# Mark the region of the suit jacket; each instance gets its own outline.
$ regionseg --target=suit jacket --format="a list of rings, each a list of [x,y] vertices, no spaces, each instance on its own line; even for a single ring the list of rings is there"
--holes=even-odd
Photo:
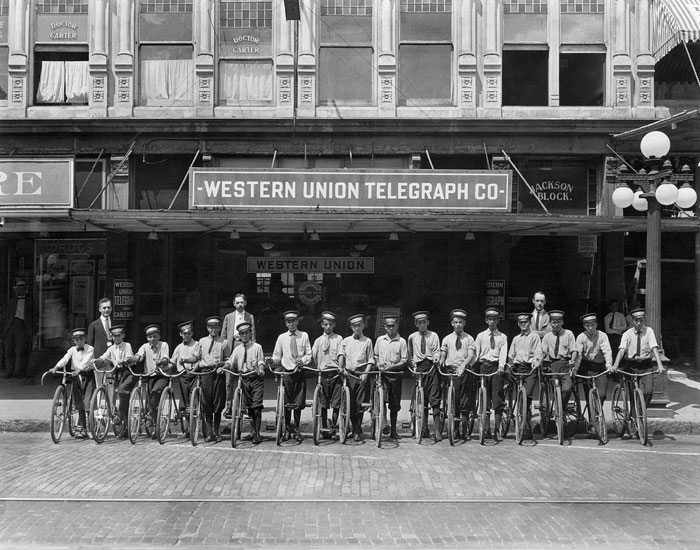
[[[235,337],[235,318],[236,312],[234,311],[225,316],[222,325],[221,335],[229,344],[229,348],[231,351],[241,342],[239,338]],[[246,311],[244,313],[244,322],[251,323],[251,340],[255,341],[256,336],[254,316]]]
[[[95,357],[101,357],[107,350],[111,343],[105,330],[100,317],[88,325],[87,344],[91,345],[94,349],[94,353]]]
[[[543,309],[540,316],[540,320],[539,327],[536,326],[537,312],[536,310],[533,310],[531,317],[531,330],[537,334],[542,339],[545,334],[552,331],[552,328],[550,322],[549,314]]]
[[[9,330],[17,308],[17,297],[15,296],[6,303],[3,315],[3,322],[2,335],[4,339]],[[34,303],[32,298],[28,295],[25,298],[25,324],[30,335],[34,333]]]

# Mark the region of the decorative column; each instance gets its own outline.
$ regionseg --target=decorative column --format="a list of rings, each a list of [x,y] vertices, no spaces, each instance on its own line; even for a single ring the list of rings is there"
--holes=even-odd
[[[107,106],[108,56],[108,42],[109,14],[106,0],[95,0],[89,5],[90,35],[90,46],[89,65],[91,88],[89,96],[89,111],[91,117],[107,117]]]
[[[476,34],[476,13],[474,0],[463,0],[458,6],[458,11],[456,15],[458,33],[457,35],[459,56],[458,57],[458,104],[460,116],[471,117],[476,117],[477,77]]]
[[[636,11],[637,17],[635,27],[639,32],[638,41],[639,48],[636,59],[636,80],[634,104],[637,108],[637,115],[646,118],[654,118],[654,76],[655,60],[651,54],[650,47],[650,40],[652,29],[652,24],[650,17],[649,0],[639,0]]]
[[[396,81],[397,71],[395,45],[396,25],[395,0],[380,0],[379,4],[378,25],[380,30],[379,37],[379,51],[378,74],[379,85],[378,98],[379,115],[393,117],[396,113]]]
[[[116,95],[114,109],[116,116],[132,116],[134,100],[133,94],[134,68],[134,4],[133,0],[119,0],[116,5],[117,13],[118,46],[114,69],[116,77]]]
[[[484,20],[485,51],[484,56],[484,76],[483,99],[484,115],[501,117],[502,98],[501,93],[502,71],[501,42],[502,0],[492,0],[483,4]]]
[[[301,19],[298,24],[299,32],[298,83],[298,96],[297,115],[313,117],[315,115],[316,95],[315,91],[316,81],[316,58],[315,51],[316,43],[315,24],[316,12],[303,2],[301,2]]]
[[[548,74],[548,104],[551,108],[560,106],[560,54],[561,32],[561,13],[560,0],[550,1],[548,5],[547,24],[547,33],[549,45]]]
[[[617,0],[612,4],[614,5],[613,22],[613,34],[614,38],[613,53],[613,60],[614,98],[613,103],[614,107],[623,108],[629,108],[631,105],[631,85],[632,81],[631,58],[629,53],[630,43],[630,8],[628,4],[628,0]]]
[[[7,116],[14,118],[25,118],[30,100],[28,85],[28,51],[29,45],[27,40],[29,23],[29,0],[11,0],[9,8],[9,19],[8,39],[9,55],[8,64],[9,88]]]
[[[294,87],[295,63],[294,42],[296,21],[288,21],[285,17],[285,10],[274,10],[276,17],[273,25],[278,31],[277,50],[275,67],[278,93],[277,102],[277,117],[292,117],[294,114]]]
[[[194,15],[195,31],[194,41],[196,50],[195,65],[196,90],[195,99],[195,116],[212,117],[214,113],[214,92],[213,88],[214,76],[213,36],[214,30],[211,22],[214,18],[209,15],[213,9],[212,0],[200,0],[194,3],[198,8]]]

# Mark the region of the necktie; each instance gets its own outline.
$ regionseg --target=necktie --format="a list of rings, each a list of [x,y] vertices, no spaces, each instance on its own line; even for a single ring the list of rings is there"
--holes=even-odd
[[[322,346],[322,350],[325,354],[329,351],[330,347],[330,338],[327,334],[326,336],[325,334]]]
[[[298,350],[296,340],[296,334],[295,332],[290,334],[290,348],[292,357],[295,361],[298,357]]]
[[[490,347],[491,349],[495,349],[495,337],[493,332],[490,332]]]
[[[635,334],[637,334],[637,348],[634,357],[640,357],[641,355],[641,335],[642,337],[641,331],[639,331]]]
[[[208,354],[211,354],[211,352],[213,348],[215,342],[213,338],[212,339],[210,345],[208,349]]]
[[[109,319],[104,317],[102,317],[102,321],[104,329],[106,334],[109,335]]]
[[[353,338],[356,340],[360,340],[360,335],[353,335]]]
[[[615,316],[614,312],[610,319],[609,326],[608,328],[611,330],[613,330],[613,327]]]
[[[456,339],[455,346],[456,350],[460,350],[462,346],[461,339],[458,335]]]
[[[426,352],[426,340],[425,335],[421,335],[421,340],[420,351],[423,356]]]
[[[558,333],[557,332],[555,345],[553,359],[555,359],[555,361],[558,357],[559,345],[560,337],[560,333]]]
[[[541,311],[537,311],[537,313],[535,325],[535,330],[539,331],[540,329],[540,323]]]
[[[246,364],[247,366],[247,345],[244,344],[244,350],[243,361],[242,370],[245,372],[247,369]]]
[[[81,352],[84,351],[84,347],[79,347],[78,346],[77,351]]]

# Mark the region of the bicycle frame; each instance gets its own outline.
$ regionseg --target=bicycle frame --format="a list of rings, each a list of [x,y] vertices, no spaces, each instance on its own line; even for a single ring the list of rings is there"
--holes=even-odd
[[[476,413],[479,418],[480,423],[479,430],[479,436],[480,444],[483,445],[486,437],[486,433],[490,432],[490,410],[488,407],[488,396],[486,384],[486,379],[498,374],[498,370],[492,373],[478,373],[468,368],[465,370],[480,379],[480,385],[477,400],[477,408]],[[498,430],[498,426],[495,426],[495,430]]]
[[[92,434],[94,441],[98,444],[103,442],[109,429],[110,423],[115,427],[115,435],[121,435],[126,427],[126,419],[122,419],[121,429],[118,432],[114,422],[118,414],[118,410],[119,398],[118,391],[114,388],[110,397],[109,386],[113,386],[116,378],[117,365],[112,365],[110,369],[100,369],[97,365],[97,361],[93,361],[94,370],[106,375],[102,379],[102,384],[96,388],[91,398],[88,417],[89,419],[89,428]]]
[[[436,367],[435,363],[432,363],[430,368],[426,371],[419,371],[408,365],[408,369],[414,376],[414,386],[412,395],[410,408],[411,418],[411,427],[418,444],[422,443],[424,425],[427,421],[426,416],[427,405],[426,404],[423,383],[423,377],[432,373]]]
[[[587,393],[586,403],[584,409],[581,413],[581,417],[585,419],[587,414],[589,424],[593,426],[600,444],[604,445],[608,442],[607,431],[607,427],[604,412],[595,380],[600,377],[609,374],[607,370],[594,375],[581,375],[577,373],[575,377],[585,388],[588,383],[591,386]],[[579,414],[580,402],[576,392],[577,402],[577,414]],[[574,389],[578,384],[576,382]]]
[[[184,418],[176,405],[173,389],[173,379],[179,378],[186,371],[181,371],[174,374],[165,373],[161,367],[157,368],[162,376],[168,379],[168,385],[163,389],[158,408],[156,426],[156,432],[157,438],[161,444],[165,443],[165,439],[170,429],[171,420],[179,420],[184,431]],[[176,418],[173,419],[173,413]]]
[[[552,411],[554,412],[555,421],[557,429],[558,444],[563,445],[565,424],[564,420],[565,414],[565,408],[566,404],[563,403],[562,397],[561,380],[566,376],[571,376],[571,370],[564,372],[541,372],[542,376],[546,378],[549,377],[553,382],[553,386],[554,390]]]
[[[515,424],[515,438],[518,445],[522,444],[525,425],[527,423],[528,407],[526,390],[524,384],[524,380],[539,369],[533,366],[529,372],[522,373],[514,372],[511,367],[510,375],[517,379],[515,403],[513,408]]]
[[[200,434],[202,434],[202,428],[203,414],[201,409],[202,397],[201,381],[203,376],[210,376],[216,372],[216,367],[203,367],[208,370],[199,371],[194,369],[186,371],[188,374],[196,376],[195,383],[190,396],[189,416],[190,440],[192,446],[196,446],[199,441]]]
[[[647,414],[646,404],[639,380],[643,377],[658,374],[659,370],[654,370],[644,373],[632,373],[618,369],[617,372],[625,376],[621,384],[626,384],[628,389],[629,403],[625,403],[625,413],[626,421],[632,429],[636,429],[640,444],[646,446],[648,442],[648,437]],[[634,436],[631,432],[629,436]]]
[[[61,381],[54,392],[54,396],[52,400],[52,405],[50,423],[52,441],[57,445],[60,440],[67,420],[70,437],[75,437],[76,432],[75,427],[77,423],[77,409],[73,408],[72,389],[71,385],[70,392],[68,386],[72,384],[75,374],[64,367],[61,371],[54,371],[52,369],[44,373],[41,378],[41,385],[44,385],[45,377],[49,374],[55,375],[61,373]]]
[[[280,366],[280,370],[270,369],[277,378],[277,397],[275,413],[275,421],[276,443],[280,447],[283,438],[283,434],[285,426],[285,410],[290,406],[286,402],[286,396],[283,383],[283,375],[293,375],[300,371],[300,365],[298,365],[292,370],[286,370]]]
[[[438,373],[449,380],[446,390],[443,386],[441,409],[442,425],[435,430],[441,432],[443,426],[447,425],[447,432],[449,443],[453,446],[455,442],[455,426],[456,416],[455,411],[457,406],[456,401],[454,385],[454,378],[460,377],[458,374],[445,372],[442,368],[438,367]]]
[[[321,430],[323,419],[323,408],[321,404],[321,399],[323,388],[322,386],[323,374],[339,371],[339,366],[333,366],[321,369],[308,366],[305,366],[301,369],[317,373],[317,380],[311,405],[312,407],[312,424],[313,440],[315,445],[319,445],[321,437]],[[338,376],[331,378],[331,381]]]

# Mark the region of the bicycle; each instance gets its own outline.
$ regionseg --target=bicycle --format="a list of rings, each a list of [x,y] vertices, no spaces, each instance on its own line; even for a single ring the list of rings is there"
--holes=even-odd
[[[183,434],[187,433],[187,422],[186,415],[178,409],[174,394],[173,383],[173,379],[180,377],[185,371],[181,371],[174,374],[168,374],[163,371],[161,367],[157,367],[160,374],[168,379],[168,384],[163,390],[159,402],[157,414],[156,429],[156,436],[160,444],[164,444],[167,436],[170,431],[172,421],[179,422]]]
[[[78,409],[73,405],[72,387],[68,388],[73,382],[73,377],[78,373],[73,373],[64,367],[62,371],[55,371],[51,369],[45,372],[41,378],[41,385],[44,385],[44,379],[49,374],[61,374],[62,378],[60,384],[56,389],[53,396],[51,408],[50,428],[52,441],[57,445],[60,441],[66,422],[68,425],[68,430],[71,437],[75,437],[76,433],[76,427],[78,423]]]
[[[342,382],[338,420],[338,434],[340,443],[345,444],[352,425],[350,394],[350,389],[347,383],[348,376],[359,380],[360,378],[346,371],[348,370],[342,370],[338,373],[341,378]]]
[[[300,367],[298,364],[293,370],[289,371],[280,367],[280,370],[270,369],[277,378],[277,391],[275,413],[275,423],[276,445],[280,446],[283,439],[283,435],[285,426],[285,412],[287,408],[292,408],[292,405],[286,403],[286,396],[283,383],[283,374],[291,375],[297,373]]]
[[[231,444],[232,448],[235,448],[240,437],[244,406],[244,398],[242,386],[242,380],[246,377],[255,374],[259,374],[257,370],[242,373],[223,368],[222,371],[230,374],[238,378],[237,384],[233,391],[232,406],[231,431]]]
[[[377,447],[380,448],[382,444],[382,432],[383,428],[386,423],[386,403],[385,392],[382,378],[384,371],[378,369],[376,370],[368,370],[361,373],[363,375],[376,375],[374,382],[369,404],[370,414],[370,436],[375,442]]]
[[[328,367],[324,369],[319,369],[312,367],[304,366],[303,369],[317,373],[317,382],[315,387],[311,404],[312,410],[312,424],[313,440],[315,445],[320,445],[323,416],[323,409],[321,401],[323,389],[322,384],[322,374],[334,371],[339,372],[339,366]],[[336,379],[338,375],[337,375],[330,380]]]
[[[95,390],[91,399],[88,416],[90,429],[94,440],[97,444],[101,444],[105,439],[111,423],[112,424],[115,436],[120,438],[126,428],[126,419],[119,418],[119,407],[120,397],[115,387],[117,365],[113,365],[111,369],[99,369],[97,365],[99,360],[94,361],[95,370],[105,374],[103,378],[103,383]],[[116,422],[118,418],[121,422]],[[110,390],[112,396],[110,399]]]
[[[607,375],[608,371],[604,371],[594,375],[584,375],[576,374],[575,378],[581,380],[584,385],[588,382],[592,385],[588,392],[586,405],[583,411],[580,411],[580,403],[576,384],[574,385],[577,407],[577,418],[587,420],[593,428],[600,443],[604,445],[608,442],[607,429],[606,422],[603,409],[595,379],[603,375]]]
[[[143,384],[143,379],[153,377],[154,373],[147,374],[134,372],[130,366],[127,367],[133,376],[138,378],[138,384],[132,389],[129,400],[128,413],[128,432],[130,443],[135,444],[140,433],[141,424],[143,426],[147,436],[151,437],[154,432],[154,424],[151,413],[148,396],[148,391],[144,391]]]
[[[200,435],[205,435],[202,431],[203,418],[202,407],[202,395],[201,380],[202,376],[208,376],[214,374],[218,365],[213,367],[205,367],[207,370],[197,371],[189,371],[188,374],[196,376],[196,380],[190,396],[189,413],[190,441],[192,446],[196,446],[199,441]]]
[[[657,374],[658,370],[642,373],[632,373],[618,369],[616,372],[622,374],[624,378],[613,390],[612,407],[614,417],[622,422],[623,428],[620,434],[621,438],[626,431],[632,437],[636,435],[643,446],[647,446],[648,440],[647,411],[644,396],[638,380],[642,377]],[[635,389],[630,388],[631,379]]]
[[[490,410],[488,407],[488,394],[486,384],[486,379],[498,374],[498,371],[490,373],[478,373],[469,369],[465,370],[480,379],[480,384],[477,395],[477,400],[476,415],[479,419],[479,440],[481,445],[484,444],[486,437],[486,433],[490,432]],[[499,426],[494,426],[494,430],[498,430]]]
[[[511,370],[510,375],[517,379],[517,389],[515,389],[515,402],[513,406],[513,412],[515,432],[515,439],[517,444],[522,444],[525,427],[526,422],[527,424],[528,411],[527,392],[524,385],[524,380],[536,370],[534,366],[529,372],[521,373],[515,372]]]
[[[427,421],[426,417],[425,390],[423,386],[423,377],[432,373],[435,368],[434,362],[428,371],[419,371],[408,366],[408,370],[415,376],[415,382],[411,400],[410,410],[411,418],[411,430],[419,445],[422,441],[424,428]]]
[[[541,368],[538,372],[538,380],[539,394],[538,399],[539,421],[540,431],[543,438],[546,437],[549,431],[549,421],[552,415],[552,401],[551,397],[553,392],[553,388],[551,385],[551,381],[545,377]]]
[[[446,426],[447,435],[450,445],[454,446],[455,440],[455,421],[459,420],[456,416],[455,412],[457,407],[455,394],[454,381],[459,375],[455,373],[449,373],[444,371],[438,366],[438,372],[444,377],[450,379],[447,385],[443,384],[440,412],[441,419],[440,426],[436,427],[436,439],[439,439],[442,432],[442,428]],[[464,429],[468,429],[466,426]]]
[[[542,376],[549,377],[553,380],[553,392],[552,409],[556,426],[558,443],[562,446],[564,439],[564,433],[565,421],[564,423],[565,411],[562,399],[561,379],[565,376],[569,375],[570,371],[567,372],[541,372]]]

